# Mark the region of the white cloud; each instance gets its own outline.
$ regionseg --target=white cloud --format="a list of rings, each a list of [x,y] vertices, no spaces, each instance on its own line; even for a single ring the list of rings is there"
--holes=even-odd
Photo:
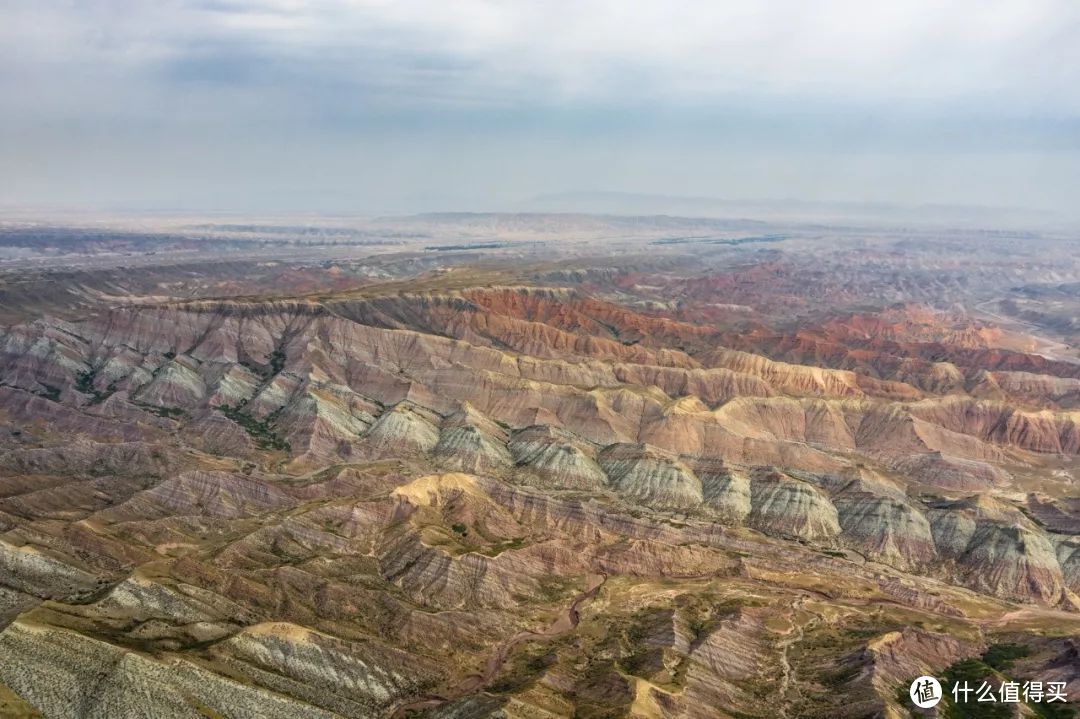
[[[9,188],[0,201],[68,189],[100,197],[199,196],[242,191],[249,198],[270,187],[301,198],[307,185],[290,170],[302,166],[322,184],[399,197],[440,184],[468,188],[478,196],[593,187],[711,194],[814,195],[866,190],[867,196],[1000,201],[1067,206],[1080,172],[1080,4],[1069,0],[338,0],[0,0],[0,184]]]
[[[498,100],[509,94],[541,103],[649,101],[707,104],[739,96],[825,101],[982,103],[1005,111],[1077,113],[1080,101],[1080,4],[1068,0],[904,1],[822,0],[635,2],[608,0],[421,0],[229,1],[144,3],[129,0],[77,3],[40,0],[5,4],[2,54],[36,74],[38,81],[63,83],[65,73],[76,74],[81,64],[101,70],[100,82],[140,82],[139,73],[166,62],[206,61],[208,73],[218,52],[224,61],[244,55],[302,66],[308,72],[375,85],[371,73],[402,81],[401,93],[446,93],[445,82],[457,83],[462,94]]]

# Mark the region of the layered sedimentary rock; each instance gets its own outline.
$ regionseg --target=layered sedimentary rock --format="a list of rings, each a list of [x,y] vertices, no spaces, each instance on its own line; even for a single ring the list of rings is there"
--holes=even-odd
[[[707,717],[715,714],[860,717],[898,711],[897,691],[913,677],[980,654],[1003,634],[1032,646],[1031,668],[1052,672],[1069,648],[1037,633],[1075,632],[1080,573],[1075,495],[1078,422],[1071,364],[1034,355],[1026,337],[955,314],[906,304],[874,313],[823,314],[793,330],[792,304],[749,306],[772,283],[791,289],[792,266],[769,260],[728,275],[677,262],[654,271],[528,268],[528,274],[573,286],[535,287],[484,281],[450,267],[400,284],[286,300],[206,300],[111,308],[79,321],[38,320],[0,331],[0,668],[0,692],[47,716],[218,716],[594,716]],[[805,290],[833,297],[847,291],[830,284]]]
[[[811,484],[776,471],[769,471],[756,474],[751,481],[751,508],[748,520],[750,525],[767,533],[810,540],[827,540],[839,534],[840,528],[836,508],[827,496]]]
[[[67,631],[14,623],[0,634],[0,651],[4,659],[0,678],[46,715],[93,719],[120,716],[147,716],[192,719],[205,715],[207,710],[226,716],[246,713],[269,717],[311,716],[329,719],[336,715],[312,705],[230,679],[183,660],[160,661]]]
[[[844,542],[860,551],[898,568],[911,569],[933,562],[936,555],[936,550],[930,524],[925,515],[904,499],[857,491],[847,491],[832,500],[835,504]]]
[[[930,517],[935,543],[942,556],[953,560],[968,584],[1007,597],[1034,597],[1049,603],[1062,601],[1063,579],[1061,565],[1057,562],[1054,545],[1019,511],[989,499],[977,499],[950,504],[938,505],[932,510]]]
[[[703,499],[701,482],[689,467],[678,461],[675,457],[656,448],[641,444],[616,444],[605,448],[598,458],[601,467],[608,476],[610,484],[621,494],[647,506],[669,508],[687,508],[699,506]]]
[[[514,464],[507,446],[507,432],[501,427],[474,410],[470,405],[466,404],[461,410],[446,418],[442,425],[438,442],[433,451],[450,468],[473,472],[486,472],[506,468]]]
[[[364,438],[364,445],[369,452],[394,456],[431,452],[439,442],[439,431],[434,419],[406,404],[401,404],[380,415]]]
[[[595,449],[569,433],[546,425],[535,425],[513,433],[508,446],[517,464],[534,472],[545,482],[555,487],[574,489],[599,489],[608,483],[607,477],[595,460]]]
[[[718,472],[698,473],[702,480],[704,505],[710,509],[715,511],[724,523],[740,524],[745,521],[751,510],[751,493],[749,476],[743,471]]]

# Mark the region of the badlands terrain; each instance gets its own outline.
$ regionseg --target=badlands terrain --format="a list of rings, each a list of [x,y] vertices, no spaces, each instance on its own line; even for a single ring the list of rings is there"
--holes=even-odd
[[[0,226],[0,717],[165,717],[700,718],[905,717],[913,714],[907,687],[916,676],[1065,683],[1070,703],[938,708],[939,716],[1072,716],[1080,693],[1080,260],[1076,232],[612,216],[447,214],[375,219],[7,218]]]

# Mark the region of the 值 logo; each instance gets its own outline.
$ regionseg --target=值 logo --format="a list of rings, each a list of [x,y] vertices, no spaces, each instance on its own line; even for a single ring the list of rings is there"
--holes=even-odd
[[[936,706],[942,698],[942,689],[940,683],[934,677],[926,676],[921,676],[913,681],[909,691],[912,702],[919,708],[930,708]]]

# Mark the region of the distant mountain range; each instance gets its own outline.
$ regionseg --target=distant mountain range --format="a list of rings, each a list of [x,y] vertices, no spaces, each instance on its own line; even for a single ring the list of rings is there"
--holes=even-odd
[[[608,191],[570,191],[538,195],[523,202],[515,209],[537,212],[561,212],[642,215],[672,215],[710,217],[748,217],[773,220],[822,221],[865,221],[993,227],[1010,226],[1041,227],[1063,224],[1065,219],[1053,212],[1019,207],[990,207],[974,205],[937,204],[905,205],[901,203],[840,201],[811,201],[795,199],[730,199],[702,196],[686,196]]]

